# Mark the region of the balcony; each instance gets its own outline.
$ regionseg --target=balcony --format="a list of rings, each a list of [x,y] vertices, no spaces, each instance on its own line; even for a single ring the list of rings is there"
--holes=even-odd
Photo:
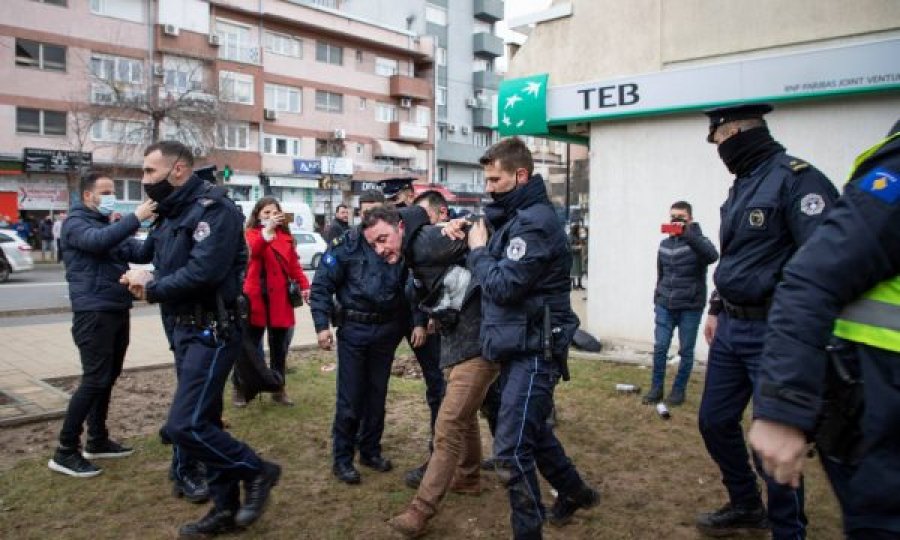
[[[475,0],[474,7],[474,16],[475,18],[486,22],[493,23],[503,19],[504,13],[504,2],[501,0]]]
[[[491,33],[485,32],[481,32],[473,35],[473,54],[478,57],[489,58],[495,58],[503,55],[503,40],[499,37]]]
[[[436,147],[438,161],[471,165],[474,166],[479,166],[479,160],[484,153],[485,149],[474,145],[441,140]]]
[[[389,139],[396,141],[400,141],[415,142],[419,143],[428,141],[429,134],[429,130],[427,126],[420,126],[416,124],[408,122],[397,121],[391,123],[389,127]]]
[[[390,93],[391,97],[407,97],[422,100],[430,100],[432,96],[432,83],[427,79],[411,77],[399,75],[394,75],[390,77]]]
[[[502,77],[498,74],[492,71],[477,71],[473,73],[473,84],[476,88],[476,90],[480,87],[494,90],[498,89]]]
[[[250,47],[223,43],[219,48],[219,59],[258,65],[261,62],[260,51],[259,47]]]
[[[472,109],[473,114],[472,119],[472,127],[476,129],[480,128],[483,129],[488,129],[492,128],[493,118],[492,110],[487,107],[477,107]]]

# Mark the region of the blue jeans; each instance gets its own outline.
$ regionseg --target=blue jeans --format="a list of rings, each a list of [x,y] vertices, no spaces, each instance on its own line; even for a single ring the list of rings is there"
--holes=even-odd
[[[507,485],[511,511],[511,521],[514,537],[520,539],[540,537],[545,510],[542,504],[536,470],[556,489],[560,497],[575,493],[585,485],[547,421],[548,416],[553,408],[553,393],[560,376],[557,364],[546,362],[542,355],[531,354],[512,357],[502,364],[500,376],[501,398],[494,443],[498,472]]]
[[[718,315],[718,326],[710,350],[705,383],[699,414],[699,428],[708,452],[720,468],[723,483],[729,494],[730,503],[735,506],[754,506],[761,503],[756,474],[751,466],[741,424],[742,417],[754,390],[759,361],[763,351],[764,337],[767,325],[765,320],[737,320],[723,312]],[[804,494],[803,483],[796,491],[787,485],[777,483],[763,471],[758,458],[754,452],[753,457],[756,469],[766,482],[768,495],[768,516],[772,526],[772,536],[775,540],[805,538],[807,518],[804,512]]]
[[[652,387],[663,387],[665,378],[667,354],[670,346],[674,330],[677,326],[678,330],[680,365],[672,388],[684,390],[690,377],[694,361],[694,349],[699,326],[703,310],[669,310],[659,305],[655,305],[655,322]]]

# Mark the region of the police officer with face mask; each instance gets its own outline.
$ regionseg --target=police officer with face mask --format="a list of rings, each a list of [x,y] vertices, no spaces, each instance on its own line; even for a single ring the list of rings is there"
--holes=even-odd
[[[199,521],[184,524],[179,531],[181,536],[215,535],[239,530],[253,523],[261,516],[272,489],[280,477],[281,469],[277,464],[262,460],[251,448],[225,431],[222,424],[223,388],[241,347],[241,335],[237,314],[242,275],[247,261],[247,249],[243,237],[243,215],[222,189],[191,173],[193,161],[190,149],[176,141],[161,141],[145,149],[142,184],[149,197],[156,201],[162,221],[156,225],[147,241],[153,244],[155,273],[132,269],[120,279],[135,296],[160,305],[165,328],[175,355],[177,385],[164,433],[175,444],[177,452],[203,463],[208,470],[210,491],[215,506]],[[240,496],[241,481],[245,489],[243,505]]]
[[[718,536],[744,530],[771,529],[774,539],[805,537],[806,523],[802,482],[796,489],[776,483],[763,473],[768,492],[768,513],[763,505],[756,474],[751,466],[741,426],[741,419],[755,388],[772,296],[785,264],[820,224],[838,196],[836,189],[824,175],[807,162],[791,157],[770,133],[762,116],[773,109],[768,104],[746,104],[707,111],[710,123],[707,141],[716,144],[720,158],[735,178],[727,199],[721,208],[720,244],[721,254],[714,276],[715,291],[712,296],[704,334],[710,347],[705,383],[699,414],[699,428],[709,453],[719,467],[730,501],[719,510],[698,516],[697,525],[702,533]],[[758,472],[762,470],[754,453]]]
[[[157,204],[151,200],[146,201],[116,223],[109,223],[116,203],[114,180],[101,173],[90,172],[81,179],[82,202],[73,207],[62,228],[61,242],[73,315],[72,335],[79,350],[83,373],[79,386],[70,400],[59,438],[59,446],[48,464],[50,469],[70,476],[82,478],[95,476],[102,471],[87,459],[118,458],[130,455],[134,450],[109,438],[106,423],[112,388],[121,371],[129,340],[129,326],[132,297],[116,280],[128,267],[128,262],[149,262],[150,253],[144,250],[141,242],[131,237],[143,221],[152,217]],[[88,441],[82,452],[80,439],[84,422],[88,423]]]

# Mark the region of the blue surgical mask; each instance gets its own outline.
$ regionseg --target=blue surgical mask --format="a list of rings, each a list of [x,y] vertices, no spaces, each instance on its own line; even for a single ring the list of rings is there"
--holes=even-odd
[[[100,201],[97,207],[97,211],[102,215],[107,216],[113,213],[117,201],[115,194],[105,194],[100,196]]]

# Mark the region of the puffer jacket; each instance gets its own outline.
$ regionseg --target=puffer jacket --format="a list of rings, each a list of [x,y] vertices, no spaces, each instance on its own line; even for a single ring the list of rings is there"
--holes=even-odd
[[[699,224],[691,222],[680,236],[670,236],[662,240],[658,250],[657,263],[658,275],[654,298],[654,303],[669,310],[701,310],[705,307],[707,267],[718,259],[718,252],[710,240],[703,235]]]

